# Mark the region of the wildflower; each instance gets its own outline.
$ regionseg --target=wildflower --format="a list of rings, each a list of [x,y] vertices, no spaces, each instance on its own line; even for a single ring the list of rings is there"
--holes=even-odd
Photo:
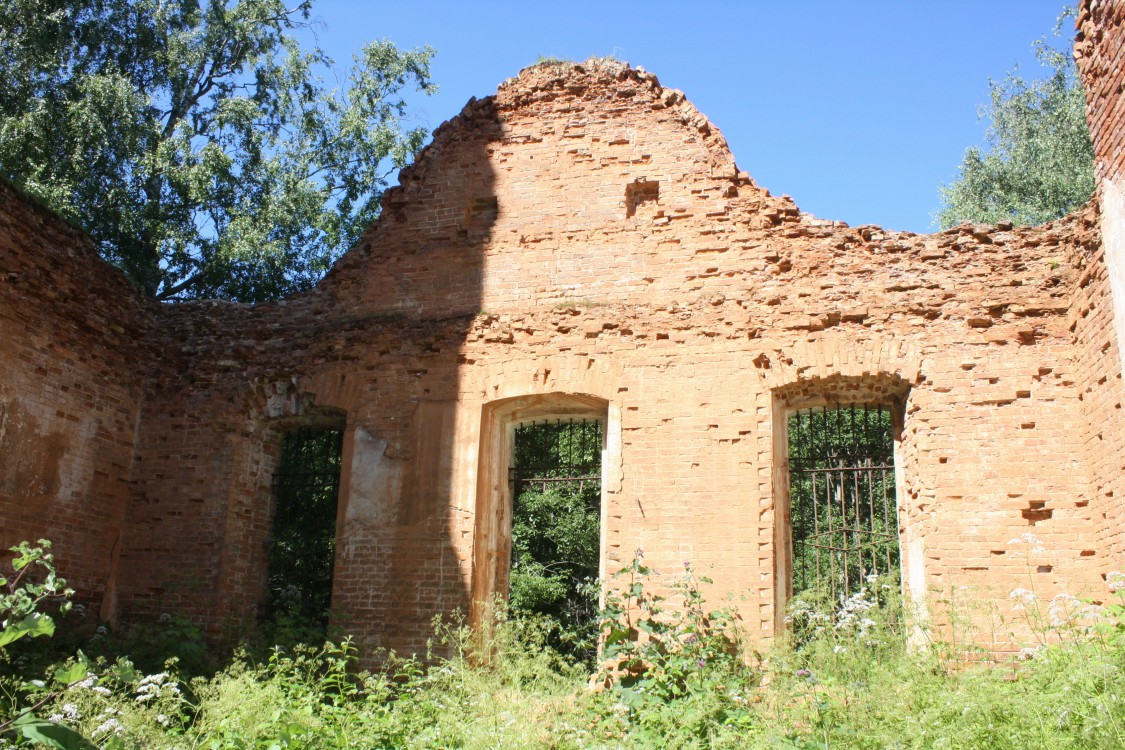
[[[1025,532],[1018,537],[1008,540],[1008,544],[1025,544],[1035,546],[1041,546],[1041,541],[1033,534],[1029,532]]]
[[[1114,592],[1125,589],[1125,573],[1118,571],[1111,571],[1106,574],[1106,580],[1110,591]]]
[[[105,636],[109,633],[107,625],[99,625],[95,630],[95,634],[98,636]]]
[[[1028,647],[1020,649],[1018,656],[1018,660],[1024,661],[1033,659],[1038,653],[1038,648]]]
[[[72,687],[80,689],[88,689],[93,688],[97,681],[96,675],[88,672],[86,677],[80,681],[74,683]]]
[[[180,691],[174,681],[166,682],[169,678],[168,673],[164,672],[145,676],[139,681],[135,701],[143,704],[161,696],[162,692],[172,695],[179,695]]]
[[[839,644],[838,644],[833,647],[833,653],[847,653],[847,648]]]
[[[1056,595],[1052,600],[1048,608],[1048,616],[1051,625],[1057,627],[1065,625],[1072,621],[1081,607],[1081,601],[1072,595],[1064,593]]]
[[[170,726],[171,722],[167,716],[159,712],[156,717],[157,722],[162,726],[166,727]]]
[[[157,622],[161,624],[169,624],[172,620],[172,615],[168,613],[163,613],[158,616]]]
[[[91,734],[92,737],[98,737],[99,735],[112,733],[115,736],[120,736],[124,734],[125,728],[117,718],[111,717],[102,722]]]
[[[1038,597],[1034,592],[1023,588],[1016,588],[1009,592],[1009,599],[1015,602],[1013,606],[1013,611],[1023,611],[1027,606],[1032,604]]]

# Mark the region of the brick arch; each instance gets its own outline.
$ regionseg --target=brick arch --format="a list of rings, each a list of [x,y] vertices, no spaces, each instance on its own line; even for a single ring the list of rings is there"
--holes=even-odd
[[[794,409],[827,408],[852,404],[882,405],[891,407],[894,422],[896,507],[898,512],[903,586],[920,610],[925,607],[925,584],[921,538],[916,524],[912,522],[905,480],[913,452],[911,436],[905,421],[912,382],[903,376],[903,370],[917,378],[919,359],[909,357],[896,368],[888,358],[895,353],[891,347],[870,346],[857,348],[854,358],[842,357],[833,363],[824,353],[840,355],[839,347],[826,347],[819,352],[822,356],[804,360],[812,364],[799,367],[795,357],[787,372],[805,377],[777,378],[769,391],[768,428],[762,432],[759,460],[770,469],[773,529],[774,628],[779,631],[783,630],[785,604],[792,593],[790,570],[792,557],[789,512],[788,416]],[[799,346],[796,355],[809,355],[808,351]]]
[[[602,514],[600,548],[602,575],[604,579],[606,550],[606,493],[612,491],[613,477],[620,475],[620,413],[605,399],[584,394],[554,392],[504,398],[483,404],[481,414],[477,491],[473,537],[473,565],[470,595],[470,622],[477,626],[486,621],[493,597],[506,595],[510,562],[512,499],[508,482],[508,472],[513,446],[513,430],[516,425],[546,418],[583,418],[600,420],[605,427],[601,466],[602,478]]]
[[[913,343],[887,337],[859,339],[840,336],[826,336],[812,341],[805,341],[775,349],[764,349],[749,358],[766,388],[773,391],[806,381],[823,380],[836,377],[859,378],[894,378],[906,383],[918,383],[922,377],[923,356],[919,346]]]

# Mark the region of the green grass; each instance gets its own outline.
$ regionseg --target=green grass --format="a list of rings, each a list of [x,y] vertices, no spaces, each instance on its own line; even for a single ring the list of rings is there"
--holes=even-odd
[[[256,748],[778,748],[1121,748],[1125,744],[1125,602],[1120,595],[1096,612],[1076,600],[1045,602],[1035,639],[1044,643],[1020,659],[973,667],[965,662],[966,643],[935,643],[915,651],[905,646],[906,621],[893,589],[873,580],[848,602],[824,609],[800,601],[792,612],[791,637],[758,653],[742,641],[735,609],[707,610],[700,590],[708,581],[688,569],[653,586],[654,573],[639,559],[614,578],[606,612],[602,668],[595,677],[546,646],[551,624],[541,619],[499,619],[486,646],[456,619],[435,623],[432,655],[422,659],[387,658],[380,669],[362,672],[350,641],[276,649],[257,656],[241,653],[221,671],[189,678],[174,660],[154,676],[105,658],[89,667],[99,678],[63,689],[37,709],[38,715],[71,727],[101,748]],[[2,716],[46,693],[59,665],[31,667],[12,646],[0,650]],[[23,741],[9,731],[0,747]]]

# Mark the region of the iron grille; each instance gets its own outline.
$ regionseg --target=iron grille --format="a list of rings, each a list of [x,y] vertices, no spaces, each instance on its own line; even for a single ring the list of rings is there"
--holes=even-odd
[[[274,616],[288,614],[326,625],[330,601],[335,541],[335,532],[343,434],[341,430],[298,430],[285,435],[278,469],[273,478],[275,509],[270,557],[270,607]]]
[[[870,575],[898,575],[900,562],[897,509],[894,480],[894,447],[892,413],[888,407],[853,405],[828,409],[798,411],[791,415],[788,421],[790,506],[793,549],[792,576],[794,593],[813,589],[825,592],[835,600],[856,592]]]
[[[509,471],[513,499],[530,488],[546,493],[551,486],[560,485],[583,492],[591,485],[600,491],[600,463],[602,444],[602,424],[596,420],[557,420],[520,425],[515,428],[513,464]]]
[[[541,615],[557,623],[547,641],[556,649],[592,664],[597,655],[600,532],[602,424],[595,420],[558,419],[515,427],[511,475],[512,494],[511,567],[509,581],[509,603],[513,611]]]

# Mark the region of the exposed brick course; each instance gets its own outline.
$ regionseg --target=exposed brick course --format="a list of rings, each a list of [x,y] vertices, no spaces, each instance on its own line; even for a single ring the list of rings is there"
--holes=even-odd
[[[38,438],[12,442],[12,427],[0,427],[0,495],[6,540],[46,533],[85,565],[84,591],[121,617],[176,611],[192,615],[216,637],[251,625],[262,593],[271,513],[270,482],[285,429],[334,418],[346,423],[333,607],[335,620],[367,643],[409,651],[423,647],[433,614],[463,608],[506,576],[503,430],[509,420],[589,410],[605,420],[603,566],[610,573],[640,549],[658,570],[674,572],[687,560],[716,580],[714,595],[735,594],[746,626],[756,638],[774,633],[784,592],[784,417],[786,409],[849,402],[895,403],[903,422],[897,453],[905,586],[921,607],[937,601],[932,590],[969,585],[979,600],[1004,605],[1009,588],[1027,583],[1030,558],[1010,539],[1030,530],[1044,545],[1030,569],[1042,594],[1095,592],[1122,545],[1118,489],[1122,451],[1121,372],[1097,205],[1036,229],[963,225],[937,234],[917,235],[815,219],[740,173],[720,133],[676,91],[663,88],[653,75],[608,61],[530,67],[444,125],[385,200],[384,215],[314,290],[281,303],[253,306],[216,302],[160,306],[138,300],[118,274],[92,258],[90,242],[12,195],[0,208],[0,273],[38,267],[33,282],[9,286],[0,298],[0,415],[34,408]],[[40,464],[61,455],[74,479],[102,489],[70,491]]]

